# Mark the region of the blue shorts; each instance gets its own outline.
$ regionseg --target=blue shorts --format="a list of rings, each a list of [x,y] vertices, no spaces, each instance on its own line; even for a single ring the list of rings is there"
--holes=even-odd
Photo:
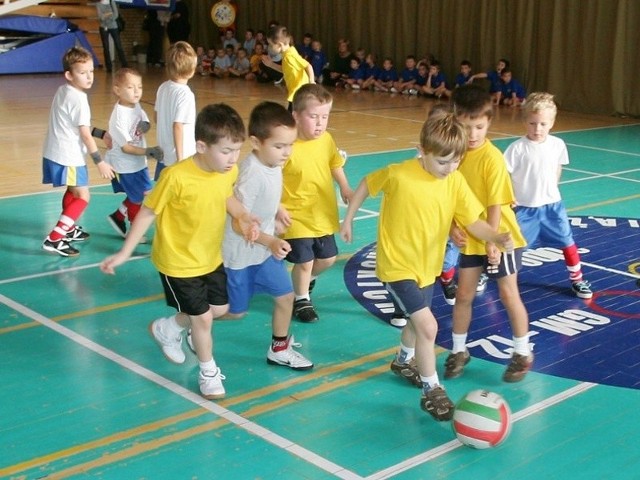
[[[152,189],[152,185],[147,166],[145,168],[137,172],[129,173],[116,174],[115,178],[111,180],[112,186],[114,193],[124,192],[129,200],[136,204],[142,204],[145,194]]]
[[[570,224],[566,211],[562,201],[538,207],[516,207],[515,211],[517,220],[523,234],[528,243],[528,247],[532,248],[537,241],[544,246],[559,248],[561,249],[573,245],[574,241]]]
[[[308,238],[286,239],[291,246],[291,250],[285,259],[293,264],[305,263],[316,259],[325,259],[337,256],[338,250],[334,235],[326,235],[326,236],[314,238]]]
[[[386,288],[392,296],[395,301],[405,314],[410,315],[424,308],[431,308],[434,287],[433,284],[420,288],[416,282],[412,280],[400,280],[402,281],[388,282],[384,284]]]
[[[466,268],[483,267],[484,272],[491,278],[495,279],[504,277],[518,272],[522,267],[522,258],[523,248],[516,248],[512,253],[502,252],[500,263],[499,265],[493,265],[489,264],[487,255],[469,255],[461,254],[460,258],[459,269]]]
[[[260,264],[247,267],[243,269],[233,269],[225,268],[227,279],[227,287],[230,307],[229,312],[234,314],[243,313],[248,311],[250,301],[254,294],[265,293],[275,297],[279,297],[293,292],[290,276],[283,261],[271,256]]]
[[[88,186],[89,182],[88,175],[88,170],[86,166],[65,166],[43,157],[43,184],[51,184],[55,187],[66,186],[70,186],[81,187]]]
[[[217,269],[210,273],[196,277],[179,278],[170,276],[160,273],[161,280],[165,295],[167,305],[173,307],[179,312],[192,316],[202,315],[210,309],[210,305],[220,306],[228,303],[226,284],[226,277],[224,269],[221,264]]]
[[[460,253],[459,246],[458,248],[450,238],[447,242],[446,247],[442,271],[445,272],[457,266],[459,261]]]
[[[156,167],[156,169],[154,175],[154,181],[158,181],[158,180],[163,169],[167,167],[166,166],[163,162],[157,162]]]

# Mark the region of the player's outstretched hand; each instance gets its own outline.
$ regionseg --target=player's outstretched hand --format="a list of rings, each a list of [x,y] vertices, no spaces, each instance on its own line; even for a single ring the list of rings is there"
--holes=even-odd
[[[347,243],[351,243],[352,241],[352,226],[351,222],[343,221],[340,228],[340,238]]]
[[[273,239],[270,245],[270,249],[274,257],[279,260],[283,260],[291,250],[290,244],[286,241],[277,237],[273,237]]]
[[[115,274],[115,268],[124,263],[129,257],[119,252],[106,258],[100,263],[100,269],[103,273],[113,275]]]
[[[260,218],[253,214],[247,212],[240,216],[237,220],[237,224],[240,229],[242,233],[243,238],[248,242],[253,243],[257,240],[260,234]]]
[[[96,165],[100,174],[101,178],[108,179],[113,179],[115,176],[115,172],[112,166],[106,162],[105,161],[101,161]]]

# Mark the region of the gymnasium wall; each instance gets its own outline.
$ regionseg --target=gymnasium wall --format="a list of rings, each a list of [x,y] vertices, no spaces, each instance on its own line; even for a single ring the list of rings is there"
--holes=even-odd
[[[640,56],[637,49],[640,44],[640,2],[635,0],[238,0],[237,39],[242,40],[246,28],[266,30],[268,21],[275,19],[288,27],[298,40],[308,31],[321,40],[330,59],[335,53],[337,39],[344,37],[349,39],[354,50],[361,46],[382,56],[394,57],[397,67],[403,67],[405,55],[415,54],[421,57],[430,52],[440,61],[448,78],[453,80],[462,59],[471,60],[475,73],[492,68],[499,57],[510,59],[514,77],[524,84],[528,91],[545,90],[553,92],[562,109],[582,112],[640,116]],[[216,0],[185,0],[189,7],[192,24],[191,40],[194,45],[216,46],[218,30],[210,20],[210,11]]]

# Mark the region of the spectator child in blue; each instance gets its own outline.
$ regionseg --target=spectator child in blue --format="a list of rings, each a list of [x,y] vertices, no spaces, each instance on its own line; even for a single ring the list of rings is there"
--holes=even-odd
[[[441,98],[442,96],[449,97],[451,93],[447,87],[446,78],[441,69],[439,62],[434,60],[429,67],[429,71],[426,83],[422,88],[422,93],[426,95]]]
[[[309,62],[311,58],[313,51],[312,46],[313,38],[311,33],[304,33],[303,40],[301,44],[295,45],[298,52],[303,58]]]
[[[363,70],[363,76],[362,89],[373,89],[380,72],[380,68],[377,64],[377,58],[375,54],[371,53],[366,55],[364,64],[360,66]]]
[[[378,91],[389,92],[393,85],[399,78],[398,74],[394,66],[392,58],[386,57],[383,62],[382,68],[379,73],[378,77],[374,83],[374,90]]]
[[[504,68],[501,73],[502,87],[502,103],[507,106],[516,107],[525,103],[526,93],[524,87],[519,82],[513,78],[511,70],[508,68]]]
[[[509,60],[502,58],[498,60],[495,70],[474,74],[470,77],[469,82],[470,83],[477,79],[484,78],[488,79],[490,83],[489,93],[491,94],[493,104],[496,105],[500,104],[502,95],[502,86],[501,73],[503,69],[509,68],[510,64]]]
[[[467,60],[463,60],[460,64],[460,72],[456,75],[454,88],[456,88],[466,84],[471,81],[472,71],[472,67],[471,63]]]
[[[409,90],[413,88],[418,77],[417,61],[415,55],[408,55],[405,60],[405,68],[401,71],[399,80],[395,82],[390,90],[393,93],[398,93],[409,94]]]
[[[310,59],[308,61],[312,66],[314,73],[316,83],[322,83],[322,74],[323,70],[328,66],[327,58],[325,54],[322,50],[322,46],[321,42],[317,40],[313,40],[311,45],[312,51]]]
[[[345,84],[345,88],[351,88],[355,90],[360,90],[362,86],[364,79],[364,72],[361,67],[359,59],[355,57],[350,60],[350,70],[347,78],[344,80]]]

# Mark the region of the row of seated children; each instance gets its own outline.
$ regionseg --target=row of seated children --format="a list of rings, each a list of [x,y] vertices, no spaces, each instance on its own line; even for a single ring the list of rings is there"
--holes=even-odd
[[[467,60],[463,60],[460,65],[460,72],[456,75],[453,87],[448,82],[439,62],[433,58],[426,58],[418,61],[414,55],[408,55],[405,60],[405,66],[400,73],[396,70],[392,59],[388,57],[383,60],[382,67],[378,66],[375,54],[370,53],[365,56],[362,62],[358,55],[359,49],[355,56],[351,58],[350,63],[351,68],[347,78],[340,84],[347,88],[351,88],[355,90],[366,89],[383,92],[430,96],[439,98],[451,96],[452,89],[482,78],[487,78],[490,83],[490,90],[494,104],[503,104],[511,106],[523,105],[526,94],[524,87],[514,78],[510,69],[508,60],[500,59],[495,71],[491,71],[472,74],[472,64]]]
[[[198,62],[197,65],[197,72],[204,76],[210,75],[219,78],[231,77],[251,79],[255,78],[251,75],[251,61],[245,49],[241,47],[234,53],[232,45],[225,48],[209,49],[206,54],[203,47],[197,47]]]

